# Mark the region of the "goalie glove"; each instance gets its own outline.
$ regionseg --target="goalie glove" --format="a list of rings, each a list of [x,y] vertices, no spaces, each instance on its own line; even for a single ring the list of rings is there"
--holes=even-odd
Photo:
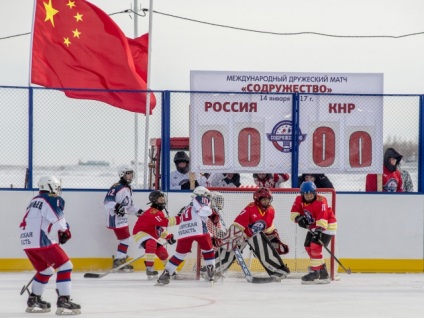
[[[119,216],[122,217],[125,215],[125,209],[123,205],[119,203],[116,203],[115,207],[114,208],[114,213]]]
[[[267,237],[271,243],[277,251],[279,255],[283,255],[289,253],[289,249],[288,245],[284,244],[281,240],[278,233],[277,229],[274,229],[271,233],[267,234],[268,233],[264,233]]]

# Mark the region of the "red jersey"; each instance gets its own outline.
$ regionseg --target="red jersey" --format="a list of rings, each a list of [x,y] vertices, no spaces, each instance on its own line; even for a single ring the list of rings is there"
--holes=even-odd
[[[133,231],[133,235],[138,237],[150,235],[152,238],[157,239],[165,237],[167,233],[166,233],[165,229],[166,227],[180,224],[181,220],[180,217],[166,217],[163,211],[161,211],[155,208],[149,208],[138,218],[134,226]]]
[[[403,182],[402,180],[400,171],[396,170],[392,172],[388,170],[384,165],[383,167],[382,184],[380,184],[382,192],[403,192],[402,187]],[[366,192],[375,192],[379,191],[378,186],[377,174],[368,174],[366,177]]]
[[[298,195],[295,200],[291,210],[291,220],[295,222],[295,218],[299,215],[305,216],[309,224],[309,228],[312,229],[318,227],[331,231],[330,233],[324,230],[324,233],[329,234],[336,234],[331,232],[335,232],[337,225],[334,213],[331,208],[328,207],[327,201],[325,197],[317,194],[316,196],[316,200],[311,203],[306,203],[302,201],[302,196]]]
[[[246,206],[242,212],[236,217],[233,223],[235,226],[243,230],[247,237],[251,237],[252,236],[262,230],[265,233],[271,233],[275,228],[273,223],[275,216],[275,211],[271,204],[264,212],[259,206],[258,206],[253,202]]]

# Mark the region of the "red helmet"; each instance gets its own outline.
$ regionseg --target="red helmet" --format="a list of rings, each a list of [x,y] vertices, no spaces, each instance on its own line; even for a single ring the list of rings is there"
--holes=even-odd
[[[254,192],[253,197],[255,204],[259,205],[262,198],[269,198],[270,202],[271,203],[273,199],[272,194],[269,189],[265,188],[259,188]]]

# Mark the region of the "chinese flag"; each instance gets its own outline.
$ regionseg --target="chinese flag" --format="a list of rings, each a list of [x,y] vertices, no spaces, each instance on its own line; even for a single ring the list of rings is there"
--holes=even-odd
[[[146,80],[147,68],[147,53],[148,37],[141,37],[135,40],[127,39],[120,29],[108,15],[92,4],[84,0],[36,0],[36,9],[33,33],[31,82],[46,87],[63,89],[66,95],[72,98],[98,100],[123,109],[139,113],[146,113],[146,99],[149,93],[143,92],[128,92],[136,90],[147,90]],[[156,102],[154,94],[150,92],[150,110],[154,109]],[[68,88],[92,89],[94,90],[65,90]],[[137,66],[135,66],[133,55],[137,58]],[[116,91],[98,91],[107,89]]]
[[[135,66],[137,72],[145,82],[147,82],[148,52],[148,43],[149,39],[148,34],[145,34],[140,37],[133,39],[127,38],[128,43],[131,51]]]

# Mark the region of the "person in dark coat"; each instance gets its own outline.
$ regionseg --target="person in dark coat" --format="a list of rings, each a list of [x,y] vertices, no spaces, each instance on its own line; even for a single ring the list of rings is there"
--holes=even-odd
[[[325,174],[312,174],[306,173],[298,177],[298,187],[300,187],[303,182],[306,181],[313,181],[317,188],[334,188],[333,184]]]

